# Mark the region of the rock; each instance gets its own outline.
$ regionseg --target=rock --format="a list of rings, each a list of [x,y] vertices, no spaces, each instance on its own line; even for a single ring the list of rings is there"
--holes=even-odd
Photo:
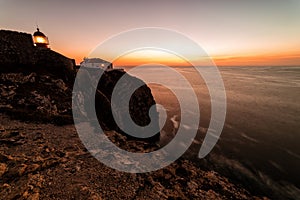
[[[112,101],[112,93],[117,82],[123,77],[125,78],[125,82],[121,87],[121,92],[117,94],[122,106],[114,110],[115,114],[119,117],[122,123],[126,124],[125,119],[126,106],[125,105],[129,103],[129,112],[132,119],[137,125],[142,127],[148,125],[151,120],[149,116],[149,111],[152,106],[155,106],[155,102],[150,89],[143,81],[131,76],[124,71],[115,69],[115,70],[104,71],[101,69],[81,68],[77,75],[78,77],[76,88],[80,88],[76,92],[77,98],[75,115],[76,117],[76,113],[81,113],[81,116],[86,116],[87,119],[91,120],[92,113],[93,112],[92,108],[83,105],[90,105],[93,97],[92,94],[92,90],[96,90],[95,105],[97,116],[101,126],[104,130],[113,130],[125,134],[128,138],[137,139],[125,133],[117,124],[112,114],[112,108],[114,105]],[[159,140],[160,132],[151,137],[142,140],[154,142]],[[129,92],[131,88],[134,88],[134,84],[140,82],[142,86],[135,91],[132,95]],[[152,120],[154,126],[158,127],[158,113],[156,112],[154,117]],[[130,102],[125,102],[124,96],[131,95]],[[97,75],[99,72],[103,73],[99,81],[98,86],[96,80],[98,79]],[[90,84],[90,91],[80,85]],[[97,85],[97,88],[93,89]],[[96,121],[98,119],[92,119]]]
[[[1,106],[0,109],[15,118],[36,121],[48,122],[53,123],[61,123],[72,122],[71,104],[71,100],[72,92],[69,86],[60,79],[53,77],[45,75],[38,75],[35,73],[31,73],[28,75],[21,73],[6,73],[0,74],[0,82],[5,83],[5,87],[15,86],[17,84],[17,89],[14,90],[15,94],[10,99],[6,98],[1,98],[0,101]]]
[[[26,167],[28,168],[26,169],[27,171],[27,173],[31,173],[36,171],[40,169],[42,167],[38,164],[34,163],[35,164],[32,164]]]
[[[6,163],[7,162],[14,159],[13,158],[11,155],[7,155],[3,154],[0,152],[0,162]]]
[[[4,191],[3,192],[7,193],[11,193],[11,186],[9,184],[5,183],[1,186],[0,184],[0,191]],[[1,192],[0,193],[1,195]]]
[[[22,134],[25,142],[19,146],[12,146],[8,148],[5,144],[0,144],[0,169],[5,172],[0,178],[0,199],[119,199],[144,199],[148,197],[152,199],[263,199],[252,195],[244,189],[239,186],[232,183],[227,179],[212,171],[203,171],[191,161],[182,158],[171,164],[163,168],[153,172],[132,174],[122,172],[109,168],[90,155],[85,149],[77,135],[73,125],[60,127],[50,124],[38,124],[13,120],[0,114],[0,130],[5,131],[10,134],[12,132],[11,138],[17,138]],[[108,131],[108,137],[113,139],[115,143],[119,143],[124,150],[131,151],[139,148],[142,153],[152,148],[146,141],[126,140],[126,137],[115,131]],[[116,158],[116,162],[125,165],[132,165],[129,159],[107,152],[108,156]],[[34,135],[38,133],[44,137],[34,141]]]
[[[2,90],[6,92],[5,95],[10,95],[11,99],[5,98],[0,98],[0,111],[3,111],[15,118],[27,120],[59,124],[73,123],[72,117],[72,86],[58,77],[52,75],[38,74],[34,72],[29,72],[29,74],[17,73],[6,73],[0,74],[0,82],[5,83],[1,85]],[[100,123],[104,130],[114,130],[122,133],[126,135],[116,124],[113,117],[111,109],[111,97],[114,86],[122,76],[126,76],[126,83],[122,92],[119,96],[121,101],[123,96],[125,95],[129,88],[133,86],[133,82],[143,82],[121,70],[105,71],[98,85],[96,93],[96,112],[99,119],[93,119],[96,123]],[[133,120],[138,126],[147,126],[150,122],[150,118],[148,114],[150,107],[156,104],[150,90],[145,84],[133,93],[130,103],[130,113]],[[86,79],[90,80],[94,73],[88,70],[84,70],[77,76],[82,76],[84,81]],[[124,114],[123,108],[120,108],[116,111],[118,116],[122,119]],[[157,141],[159,138],[159,132],[156,135],[148,139],[148,141]],[[89,96],[89,91],[85,91],[77,96]],[[158,127],[158,112],[153,120]],[[83,102],[78,102],[79,112],[85,109],[81,107]],[[13,93],[8,94],[6,88],[13,88]],[[87,120],[90,111],[88,109],[86,114]],[[127,102],[120,102],[124,105]]]
[[[26,164],[21,164],[21,165],[18,170],[18,175],[21,176],[26,172],[27,166]]]
[[[2,177],[2,176],[7,170],[7,165],[4,163],[0,163],[0,177]]]
[[[36,192],[37,193],[35,193],[31,195],[26,199],[30,200],[39,200],[39,198],[40,194]]]
[[[91,196],[91,200],[102,200],[102,198],[97,194],[95,194]]]

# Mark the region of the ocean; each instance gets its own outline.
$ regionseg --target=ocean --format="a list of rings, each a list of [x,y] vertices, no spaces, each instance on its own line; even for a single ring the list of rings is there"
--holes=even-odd
[[[271,197],[297,199],[300,195],[300,130],[300,67],[285,67],[218,67],[225,87],[227,102],[226,117],[223,130],[217,144],[207,157],[203,159],[196,159],[201,144],[211,119],[211,104],[207,86],[197,71],[192,67],[174,67],[175,70],[186,78],[192,86],[197,96],[200,110],[200,122],[198,128],[198,134],[188,154],[194,161],[211,168],[222,174],[228,176],[239,183],[246,185],[251,190],[258,193],[272,193]],[[171,87],[167,88],[159,84],[149,84],[156,102],[164,106],[168,116],[167,120],[161,132],[161,145],[167,144],[172,139],[181,125],[180,105],[175,95],[171,91],[173,87],[183,91],[187,89],[180,84],[177,79],[162,71],[160,66],[144,68],[141,73],[150,77],[159,77],[165,80]],[[130,73],[130,68],[124,68]],[[134,76],[140,76],[135,72]]]

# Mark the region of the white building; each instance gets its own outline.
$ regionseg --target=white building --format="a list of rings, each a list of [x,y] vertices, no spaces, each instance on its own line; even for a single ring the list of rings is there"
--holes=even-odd
[[[99,58],[84,58],[84,60],[80,63],[80,67],[95,68],[101,68],[105,70],[110,69],[114,68],[113,67],[112,63],[109,62]]]

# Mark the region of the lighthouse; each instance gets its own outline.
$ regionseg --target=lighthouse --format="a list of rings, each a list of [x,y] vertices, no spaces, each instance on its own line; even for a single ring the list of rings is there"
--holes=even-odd
[[[41,32],[40,31],[38,27],[36,32],[34,32],[33,37],[34,45],[38,47],[48,48],[49,43],[48,37],[44,36],[46,35]]]

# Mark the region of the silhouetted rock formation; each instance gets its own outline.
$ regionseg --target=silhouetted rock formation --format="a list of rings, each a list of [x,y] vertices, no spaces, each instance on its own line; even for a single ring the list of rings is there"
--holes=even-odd
[[[5,30],[0,30],[0,72],[36,72],[40,74],[52,74],[62,79],[67,80],[71,80],[74,76],[75,61],[47,48],[38,47],[34,46],[33,41],[31,34],[17,32],[13,31]]]
[[[2,30],[0,32],[0,91],[2,97],[0,101],[0,110],[22,119],[60,124],[72,123],[72,112],[71,108],[72,102],[72,86],[75,76],[75,64],[73,60],[47,48],[34,47],[31,34]],[[114,130],[121,131],[113,119],[111,109],[111,95],[114,87],[117,82],[123,75],[127,77],[127,82],[119,97],[122,102],[122,95],[126,93],[131,86],[133,81],[137,81],[139,79],[130,76],[123,71],[117,70],[110,71],[105,71],[98,85],[96,96],[96,108],[99,122],[105,130]],[[136,123],[141,126],[146,126],[151,122],[148,113],[150,107],[155,104],[151,91],[145,84],[135,92],[130,102],[130,112],[131,116]],[[121,108],[118,113],[122,118],[123,111]],[[159,139],[159,132],[156,136],[150,139]],[[155,120],[158,122],[158,114]],[[92,77],[92,74],[87,75]]]
[[[81,82],[78,82],[78,84],[87,84],[87,81],[94,80],[98,80],[98,78],[94,76],[96,71],[102,71],[103,73],[97,87],[95,100],[96,104],[96,110],[97,116],[102,126],[106,130],[114,130],[127,134],[119,128],[116,123],[112,114],[111,106],[115,106],[111,99],[112,93],[114,89],[116,84],[120,80],[121,76],[125,81],[121,87],[121,92],[117,94],[118,98],[118,103],[122,106],[115,110],[115,114],[121,119],[126,118],[124,113],[128,110],[125,105],[128,104],[123,97],[129,95],[127,96],[131,96],[129,103],[129,108],[129,112],[133,121],[138,125],[142,127],[149,125],[151,121],[149,115],[149,111],[151,106],[155,106],[155,101],[152,95],[149,87],[141,80],[131,76],[124,71],[115,69],[113,70],[104,71],[100,68],[96,69],[90,68],[83,68],[78,72],[80,77]],[[86,101],[89,101],[89,98],[95,98],[89,93],[91,92],[83,88],[81,92],[86,93],[80,95],[86,97]],[[158,111],[153,114],[153,128],[158,128]],[[142,86],[133,92],[132,96],[129,89],[134,88],[134,84],[139,82]],[[159,140],[159,133],[144,140]],[[90,102],[83,102],[89,106]],[[131,129],[131,131],[137,132],[138,130]],[[123,123],[126,123],[125,120],[122,120]],[[90,112],[89,109],[85,111]],[[131,137],[130,134],[126,136]]]
[[[0,111],[5,112],[15,118],[28,121],[43,122],[59,124],[68,124],[73,123],[72,114],[72,85],[53,75],[49,75],[26,72],[27,73],[0,73],[0,92],[1,96],[0,103]],[[130,86],[130,80],[137,79],[121,71],[115,70],[105,72],[99,83],[96,95],[96,109],[99,121],[104,130],[115,130],[121,132],[114,120],[111,111],[111,94],[114,86],[120,77],[124,75],[129,77],[128,82],[123,92],[126,93],[126,89]],[[135,92],[130,103],[130,114],[134,121],[139,125],[144,126],[150,124],[150,119],[148,115],[148,111],[151,106],[155,104],[151,91],[145,84]],[[160,134],[157,134],[154,138],[158,139]],[[156,119],[158,123],[158,114]],[[119,114],[123,114],[121,110]]]

